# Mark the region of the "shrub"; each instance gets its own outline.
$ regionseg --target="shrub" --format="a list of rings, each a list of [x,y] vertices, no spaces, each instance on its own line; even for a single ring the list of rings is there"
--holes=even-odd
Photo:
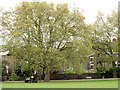
[[[20,77],[19,76],[18,77],[16,73],[12,73],[10,77],[9,76],[9,80],[17,80],[15,79]]]
[[[105,71],[106,74],[113,74],[113,69],[111,67],[109,70]],[[114,68],[116,69],[116,73],[119,74],[120,74],[120,67],[118,67]]]
[[[113,69],[111,68],[109,69],[104,72],[95,72],[97,73],[101,73],[99,74],[103,75],[110,77],[113,76]],[[120,77],[120,67],[116,67],[116,72],[118,77]]]
[[[2,81],[7,81],[7,76],[2,76]]]
[[[30,76],[31,72],[29,69],[23,70],[22,72],[22,66],[17,66],[15,69],[15,74],[16,72],[17,76],[22,77],[28,76],[26,77]]]

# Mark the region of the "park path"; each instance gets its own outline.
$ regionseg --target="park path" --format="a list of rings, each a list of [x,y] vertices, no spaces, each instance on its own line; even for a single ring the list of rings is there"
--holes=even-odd
[[[92,80],[90,81],[97,80],[116,80],[120,79],[120,78],[106,78],[104,79],[77,79],[65,80],[50,80],[51,82],[58,81],[89,81]],[[23,81],[2,81],[5,82],[25,82]],[[44,80],[40,80],[39,82],[44,82]]]

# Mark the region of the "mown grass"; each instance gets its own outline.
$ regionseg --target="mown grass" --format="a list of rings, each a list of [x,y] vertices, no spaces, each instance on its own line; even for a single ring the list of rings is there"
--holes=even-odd
[[[79,80],[74,80],[68,81],[70,80],[66,81],[68,80],[63,81],[65,80],[58,81],[56,80],[57,81],[46,82],[40,81],[37,83],[31,83],[17,82],[2,82],[2,88],[118,88],[118,79],[114,80],[87,80],[83,81]]]

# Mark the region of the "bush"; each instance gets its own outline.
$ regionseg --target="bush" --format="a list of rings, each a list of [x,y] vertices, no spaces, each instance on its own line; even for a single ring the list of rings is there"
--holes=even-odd
[[[7,76],[2,76],[2,81],[7,81]]]
[[[113,77],[113,69],[111,68],[109,69],[104,72],[95,72],[101,74],[103,77],[103,75],[107,77]],[[116,67],[116,72],[118,77],[120,77],[120,67]]]
[[[16,73],[12,73],[10,77],[11,78],[18,77]]]
[[[17,66],[15,69],[15,74],[16,72],[17,76],[21,77],[25,77],[26,75],[26,77],[30,76],[31,72],[29,69],[22,71],[22,66]]]
[[[105,71],[106,74],[113,74],[113,69],[111,67],[109,70]],[[114,68],[116,69],[116,73],[119,74],[120,74],[120,67],[118,67]]]
[[[12,73],[10,77],[9,78],[10,82],[12,80],[13,81],[18,79],[19,77],[19,75],[18,77],[16,73]]]
[[[117,74],[120,74],[120,67],[116,67],[116,70]]]

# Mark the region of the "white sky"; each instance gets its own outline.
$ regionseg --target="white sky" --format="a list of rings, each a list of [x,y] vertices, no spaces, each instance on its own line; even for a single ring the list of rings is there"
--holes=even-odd
[[[120,0],[38,0],[36,1],[40,1],[53,2],[55,4],[63,2],[67,3],[72,7],[79,7],[79,8],[84,10],[83,14],[86,18],[86,23],[93,23],[95,19],[95,17],[100,9],[100,11],[101,11],[106,15],[111,13],[113,9],[117,9],[118,7],[118,1],[120,1]],[[25,1],[33,1],[31,0],[0,0],[0,7],[1,7],[8,10],[10,6],[11,8],[12,6],[12,8],[19,4],[20,2]]]

